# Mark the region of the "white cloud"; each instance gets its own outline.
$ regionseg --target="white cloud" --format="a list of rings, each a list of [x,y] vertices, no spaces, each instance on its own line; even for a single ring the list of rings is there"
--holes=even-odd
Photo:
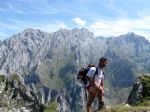
[[[142,36],[146,36],[146,38],[150,40],[150,16],[146,16],[138,19],[131,19],[133,20],[126,18],[120,18],[120,19],[115,21],[103,20],[99,20],[90,25],[89,28],[95,35],[96,36],[101,36],[99,35],[106,36],[117,36],[123,34],[130,33],[128,32],[133,32],[137,34]]]
[[[104,22],[106,21],[101,22],[103,21],[100,21],[93,23],[90,27],[94,29],[106,29],[110,28],[110,27],[109,23]]]
[[[37,0],[39,1],[33,0],[29,1],[25,0],[19,1],[19,0],[16,2],[17,1],[13,1],[6,3],[6,5],[2,8],[0,8],[1,13],[2,12],[6,11],[5,12],[7,11],[8,13],[9,11],[21,14],[55,14],[59,12],[59,9],[52,5],[47,3],[47,0]],[[25,6],[26,5],[28,6]]]
[[[84,26],[86,23],[86,21],[80,18],[73,18],[72,21],[76,24],[82,26]]]

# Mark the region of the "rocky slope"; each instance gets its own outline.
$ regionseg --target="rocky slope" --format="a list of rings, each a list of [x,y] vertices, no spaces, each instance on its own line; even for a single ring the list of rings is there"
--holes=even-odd
[[[133,105],[138,105],[142,103],[144,103],[150,101],[150,76],[146,75],[142,75],[144,76],[139,77],[137,82],[133,85],[132,91],[131,91],[127,101],[128,104]]]
[[[6,77],[2,75],[0,75],[0,111],[3,112],[20,112],[24,111],[29,112],[43,112],[44,110],[44,105],[39,102],[38,99],[37,95],[26,86],[23,82],[23,79],[22,81],[19,75],[13,74],[12,76]]]
[[[15,35],[10,38],[5,40],[0,43],[0,74],[6,75],[15,74],[13,73],[19,74],[25,80],[25,84],[33,90],[36,95],[38,95],[39,101],[45,104],[50,104],[50,102],[56,101],[58,106],[57,111],[61,111],[61,112],[69,110],[74,111],[79,111],[81,108],[81,112],[85,107],[85,103],[84,90],[81,85],[76,79],[76,75],[79,68],[89,63],[95,64],[96,65],[100,57],[104,56],[109,59],[108,65],[106,69],[105,83],[106,89],[106,100],[107,104],[110,104],[124,102],[128,96],[128,92],[126,93],[123,91],[128,91],[128,89],[134,82],[141,73],[146,73],[150,72],[148,68],[150,67],[150,58],[149,54],[150,48],[150,42],[143,37],[131,33],[117,37],[113,38],[94,37],[93,33],[86,29],[72,29],[74,30],[61,29],[57,32],[49,33],[29,28],[20,33]]]

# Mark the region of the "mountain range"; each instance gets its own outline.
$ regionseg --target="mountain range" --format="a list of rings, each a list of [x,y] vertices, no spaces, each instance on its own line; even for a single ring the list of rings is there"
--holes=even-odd
[[[0,42],[0,74],[4,75],[19,74],[24,80],[26,85],[32,89],[38,96],[39,99],[42,103],[50,105],[51,103],[56,102],[57,107],[57,111],[65,112],[69,110],[78,112],[85,109],[86,98],[85,100],[83,85],[76,79],[76,75],[79,69],[84,66],[90,63],[97,65],[100,57],[106,57],[108,60],[108,64],[105,70],[105,86],[106,90],[105,99],[107,105],[126,102],[132,85],[137,79],[137,77],[150,72],[150,42],[143,37],[132,33],[125,34],[117,37],[95,37],[94,34],[87,29],[84,28],[80,29],[66,30],[68,29],[61,29],[58,31],[50,33],[46,32],[36,29],[28,28],[22,32],[14,35],[6,40]]]

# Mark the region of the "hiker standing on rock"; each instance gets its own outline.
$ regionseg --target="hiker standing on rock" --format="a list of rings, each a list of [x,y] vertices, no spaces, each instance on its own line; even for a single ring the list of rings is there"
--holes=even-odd
[[[107,59],[103,57],[103,59],[102,57],[99,61],[99,63],[97,67],[91,67],[87,74],[86,78],[87,78],[88,83],[86,84],[86,88],[88,92],[87,105],[86,104],[87,112],[92,112],[91,105],[93,102],[96,96],[97,96],[99,102],[99,106],[97,110],[97,111],[102,109],[104,105],[104,101],[102,100],[104,96],[104,76],[103,71],[102,69],[106,66],[107,62]]]

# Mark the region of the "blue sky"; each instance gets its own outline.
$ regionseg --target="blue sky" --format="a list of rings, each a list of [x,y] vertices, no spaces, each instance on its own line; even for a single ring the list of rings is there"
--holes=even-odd
[[[78,28],[86,28],[93,32],[95,36],[116,36],[127,33],[132,32],[136,34],[144,36],[150,40],[150,7],[149,9],[150,0],[0,0],[0,41],[10,37],[15,34],[21,32],[27,28],[31,28],[40,29],[47,32],[53,32],[58,30],[61,28],[71,29]]]

